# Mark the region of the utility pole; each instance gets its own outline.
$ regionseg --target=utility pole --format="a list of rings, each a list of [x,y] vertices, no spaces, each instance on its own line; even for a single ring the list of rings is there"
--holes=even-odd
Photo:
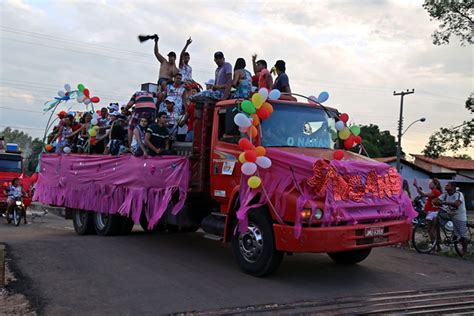
[[[414,89],[413,88],[410,92],[408,88],[406,91],[402,91],[398,93],[394,91],[393,94],[395,96],[401,96],[400,109],[400,115],[398,125],[398,138],[396,162],[396,167],[398,172],[400,173],[401,169],[401,161],[400,163],[401,157],[401,141],[402,137],[403,119],[403,105],[404,95],[412,94],[414,93]]]

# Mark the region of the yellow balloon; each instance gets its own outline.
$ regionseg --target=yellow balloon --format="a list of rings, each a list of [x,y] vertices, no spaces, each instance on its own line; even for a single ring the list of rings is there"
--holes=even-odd
[[[239,160],[242,164],[246,162],[245,156],[245,152],[242,152],[239,156]]]
[[[262,106],[263,102],[263,97],[258,93],[254,93],[252,97],[252,102],[254,105],[256,109],[258,109]]]
[[[91,137],[95,137],[97,134],[97,130],[95,129],[91,129],[89,132],[89,133]]]
[[[261,179],[257,176],[253,176],[248,179],[248,183],[249,187],[253,189],[258,188],[261,184]]]
[[[348,127],[345,127],[339,131],[339,138],[343,140],[344,140],[348,139],[350,135],[350,131]]]

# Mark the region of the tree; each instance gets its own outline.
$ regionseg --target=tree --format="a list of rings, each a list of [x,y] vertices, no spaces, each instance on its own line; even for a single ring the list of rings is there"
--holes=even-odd
[[[35,172],[38,161],[38,157],[42,150],[42,141],[37,138],[33,138],[27,134],[21,131],[17,130],[13,130],[9,127],[7,127],[0,133],[4,137],[5,143],[15,143],[19,145],[23,155],[25,159],[24,164],[25,168],[25,172],[29,175]]]
[[[438,29],[432,34],[433,44],[438,45],[449,44],[450,38],[452,35],[457,36],[460,38],[461,45],[472,44],[473,42],[473,35],[474,21],[472,15],[472,11],[474,8],[474,1],[470,0],[426,0],[422,7],[427,10],[431,18],[441,22]]]
[[[458,159],[467,160],[472,160],[472,157],[467,154],[461,154],[457,155],[454,155],[454,158]]]
[[[430,136],[429,140],[424,149],[423,154],[432,158],[436,158],[449,151],[456,152],[462,149],[468,149],[474,145],[474,118],[473,118],[457,126],[446,128],[441,128]],[[474,94],[471,94],[465,103],[465,106],[472,116],[474,112]]]
[[[396,155],[397,147],[397,143],[394,136],[388,131],[381,131],[377,125],[370,124],[369,126],[361,126],[361,130],[360,134],[362,138],[362,144],[367,152],[370,158],[388,157]]]

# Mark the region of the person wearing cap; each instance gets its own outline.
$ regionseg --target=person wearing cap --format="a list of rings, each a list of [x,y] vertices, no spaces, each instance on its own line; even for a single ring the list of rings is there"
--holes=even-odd
[[[209,80],[205,82],[206,90],[212,90],[213,85],[215,84],[215,80],[213,79],[209,79]]]
[[[163,112],[166,113],[166,126],[168,129],[171,138],[175,138],[177,131],[177,120],[179,115],[175,109],[175,99],[172,97],[167,97],[165,100],[166,107]]]
[[[280,91],[281,92],[291,93],[291,89],[289,83],[289,79],[286,73],[285,74],[286,69],[286,65],[284,60],[278,60],[275,64],[274,68],[275,68],[277,74],[277,78],[276,78],[274,83],[272,89],[276,89]]]
[[[265,60],[261,59],[261,60],[256,61],[257,57],[257,54],[254,54],[252,57],[253,68],[256,76],[257,74],[258,76],[258,89],[265,88],[269,90],[271,90],[273,85],[273,80],[271,75],[267,68],[267,64]]]
[[[180,72],[182,76],[182,79],[184,82],[193,81],[192,76],[192,68],[189,64],[190,56],[188,52],[186,51],[188,47],[192,42],[191,36],[186,42],[185,46],[181,52],[179,62],[179,66]]]
[[[109,111],[109,114],[115,112],[115,111],[119,111],[119,104],[117,103],[110,103],[108,107],[107,107]]]
[[[159,77],[158,82],[158,86],[160,86],[162,92],[164,91],[168,83],[175,75],[179,73],[179,69],[177,68],[175,63],[176,59],[176,53],[172,51],[168,53],[168,61],[164,56],[159,53],[158,42],[159,38],[158,36],[154,38],[155,42],[154,51],[156,57],[160,63]]]
[[[192,99],[196,100],[204,98],[210,98],[216,100],[225,100],[229,98],[232,85],[232,65],[225,61],[224,54],[219,51],[214,54],[214,60],[217,66],[218,66],[215,72],[215,83],[212,87],[212,90],[206,90],[199,93],[193,96]]]
[[[133,106],[135,106],[134,110],[132,114],[129,119],[128,134],[128,143],[131,144],[132,140],[133,132],[136,126],[139,122],[142,117],[146,117],[149,122],[153,122],[155,118],[156,111],[156,107],[154,98],[158,97],[155,92],[142,91],[137,91],[132,97],[126,106],[125,110],[127,111]]]

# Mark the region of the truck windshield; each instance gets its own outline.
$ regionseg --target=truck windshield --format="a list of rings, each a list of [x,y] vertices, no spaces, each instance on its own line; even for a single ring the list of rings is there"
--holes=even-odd
[[[320,108],[279,104],[273,104],[274,110],[271,116],[266,120],[261,123],[262,131],[262,145],[268,147],[294,147],[317,148],[334,148],[333,136],[336,132],[334,119],[328,117],[324,110]]]
[[[0,171],[7,172],[16,172],[21,173],[22,171],[22,161],[20,160],[18,160],[4,159],[0,157]]]

